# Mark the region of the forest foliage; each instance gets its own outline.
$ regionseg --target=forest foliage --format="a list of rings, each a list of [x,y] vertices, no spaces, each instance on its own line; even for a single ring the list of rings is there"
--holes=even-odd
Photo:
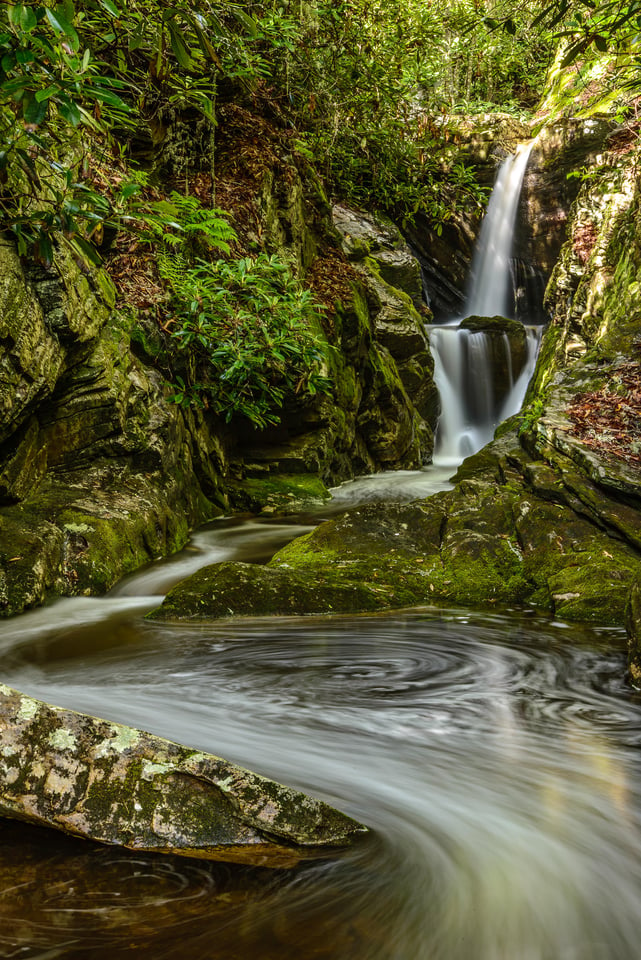
[[[438,226],[456,206],[472,209],[483,199],[470,168],[447,160],[448,116],[500,109],[520,114],[535,107],[556,49],[558,70],[587,75],[595,63],[607,63],[611,83],[627,89],[632,100],[641,59],[637,38],[641,25],[641,1],[554,0],[546,6],[527,0],[512,5],[500,0],[450,0],[438,5],[426,0],[206,0],[196,6],[186,0],[28,0],[0,6],[0,226],[14,234],[20,253],[50,266],[58,243],[67,243],[82,260],[98,263],[105,230],[131,230],[149,238],[175,234],[188,241],[188,223],[174,204],[145,197],[137,170],[107,193],[89,179],[87,156],[93,143],[127,163],[128,145],[141,125],[149,124],[165,108],[196,111],[215,128],[217,93],[262,101],[297,135],[297,149],[317,166],[332,194],[406,218],[421,212]],[[271,296],[282,296],[291,337],[315,372],[311,377],[296,376],[296,389],[321,387],[321,362],[313,335],[303,336],[306,312],[315,310],[285,276],[283,264],[257,262],[248,269],[260,288],[272,269]],[[175,270],[166,282],[176,311],[181,317],[179,347],[190,341],[204,349],[202,333],[191,335],[189,307],[179,307],[180,293],[200,279],[200,302],[213,284],[211,260],[186,264],[190,275],[178,283]],[[270,418],[262,399],[253,410],[258,424]],[[217,283],[230,267],[223,249]],[[238,291],[238,263],[226,281]],[[293,384],[275,382],[275,399]],[[229,310],[242,310],[238,296]]]

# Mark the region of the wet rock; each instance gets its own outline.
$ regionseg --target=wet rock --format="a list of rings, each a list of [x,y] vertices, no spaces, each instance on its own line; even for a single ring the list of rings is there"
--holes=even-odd
[[[231,482],[227,485],[228,494],[235,508],[255,513],[296,513],[313,506],[321,505],[331,499],[331,495],[321,480],[316,475],[304,474],[268,473],[254,477],[250,476],[241,481]],[[252,463],[246,465],[247,472],[252,473]]]
[[[365,827],[322,802],[208,754],[154,736],[149,733],[42,703],[3,685],[0,689],[0,814],[100,842],[140,850],[274,867],[291,867],[305,859],[330,855],[366,832]]]
[[[551,274],[566,238],[569,212],[579,192],[582,180],[575,173],[593,165],[606,146],[607,139],[615,124],[606,118],[592,119],[565,118],[544,126],[537,134],[524,180],[517,231],[517,241],[520,251],[521,262],[536,270],[542,278],[541,294],[544,290],[545,283]]]
[[[498,413],[505,398],[527,364],[528,358],[527,334],[524,326],[520,322],[499,316],[491,317],[469,316],[461,322],[460,329],[470,333],[481,335],[483,339],[483,345],[488,361],[488,367],[491,372],[494,395]]]
[[[416,215],[414,224],[408,224],[404,229],[408,240],[421,265],[428,305],[438,322],[461,316],[466,298],[469,269],[481,215],[470,217],[453,211],[449,219],[437,225],[420,212]]]
[[[479,457],[476,473],[471,465],[453,490],[410,504],[373,504],[326,523],[281,549],[265,567],[237,564],[214,564],[175,587],[158,610],[151,614],[152,619],[203,619],[231,616],[355,612],[444,602],[480,605],[499,603],[526,603],[565,619],[622,625],[629,591],[641,574],[641,556],[599,518],[577,514],[574,494],[559,482],[549,488],[544,499],[535,493],[527,471],[541,487],[543,479],[512,437],[498,454]]]
[[[641,582],[636,582],[630,593],[626,610],[626,625],[628,636],[628,646],[629,666],[632,679],[636,686],[641,686]]]
[[[476,332],[483,332],[490,336],[494,335],[498,336],[505,335],[515,342],[525,341],[525,333],[523,325],[515,320],[500,316],[488,317],[473,315],[467,317],[460,322],[460,329]]]
[[[415,309],[421,309],[423,302],[422,279],[420,265],[396,226],[392,221],[380,214],[376,216],[338,204],[331,209],[333,222],[341,237],[343,249],[350,260],[359,262],[369,257],[375,262],[378,272],[386,283],[408,295]]]
[[[12,615],[61,595],[102,594],[123,576],[148,562],[174,552],[185,545],[191,526],[212,516],[212,505],[202,494],[192,478],[177,472],[171,480],[161,473],[136,473],[109,461],[44,481],[35,495],[3,509],[0,515],[0,576],[5,587],[0,606],[0,615]]]

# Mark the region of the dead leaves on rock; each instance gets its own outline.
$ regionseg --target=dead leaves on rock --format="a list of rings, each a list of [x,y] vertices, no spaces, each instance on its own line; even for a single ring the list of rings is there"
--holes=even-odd
[[[568,410],[568,416],[573,424],[570,434],[577,437],[587,446],[596,451],[622,459],[629,465],[641,465],[641,363],[630,361],[618,366],[609,383],[597,390],[578,395]]]

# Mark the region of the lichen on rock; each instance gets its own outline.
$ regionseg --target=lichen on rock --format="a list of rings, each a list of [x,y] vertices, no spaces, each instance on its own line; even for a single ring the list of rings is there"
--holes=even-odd
[[[367,832],[367,828],[321,801],[267,779],[210,754],[161,739],[143,731],[46,704],[3,685],[0,689],[0,815],[54,828],[86,839],[142,850],[273,867],[291,867],[306,859],[331,855]]]

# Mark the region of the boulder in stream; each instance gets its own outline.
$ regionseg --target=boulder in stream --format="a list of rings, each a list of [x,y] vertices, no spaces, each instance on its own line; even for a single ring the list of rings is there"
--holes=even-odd
[[[153,619],[196,621],[230,616],[364,612],[438,603],[478,605],[524,603],[564,619],[622,626],[630,590],[641,578],[641,560],[633,516],[626,523],[622,505],[615,505],[567,459],[552,466],[532,460],[510,433],[464,462],[455,489],[406,504],[369,504],[323,524],[279,550],[266,566],[228,562],[210,565],[171,589],[160,608],[147,615]]]
[[[367,828],[324,803],[212,755],[168,741],[137,729],[56,707],[0,684],[0,814],[95,841],[133,849],[278,868],[292,867],[305,860],[330,855],[367,832]]]
[[[472,334],[482,334],[485,341],[485,351],[489,361],[488,365],[493,375],[493,388],[496,396],[503,400],[528,363],[528,345],[526,328],[518,321],[499,316],[489,317],[472,315],[463,320],[460,325],[460,330],[465,330]]]

